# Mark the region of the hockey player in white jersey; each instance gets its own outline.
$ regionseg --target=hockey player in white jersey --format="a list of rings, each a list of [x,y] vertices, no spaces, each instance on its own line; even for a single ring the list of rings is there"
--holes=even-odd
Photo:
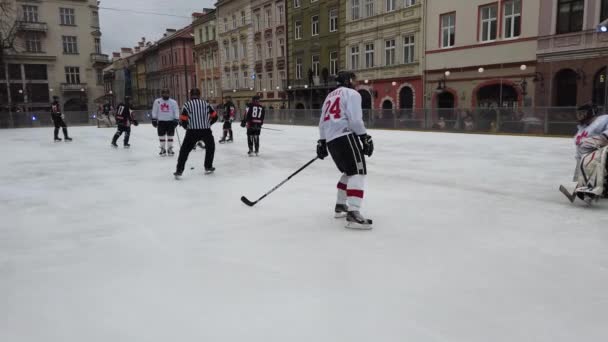
[[[340,72],[337,77],[338,88],[330,93],[323,104],[319,127],[320,131],[320,138],[317,145],[317,156],[322,160],[330,154],[337,167],[342,174],[337,186],[338,190],[335,211],[335,218],[346,217],[347,223],[346,227],[354,229],[372,229],[372,220],[364,218],[360,212],[364,195],[366,168],[365,155],[371,158],[374,148],[372,138],[367,133],[362,117],[361,95],[354,89],[355,74],[348,72]]]
[[[156,99],[154,102],[152,112],[152,125],[157,129],[160,145],[160,156],[174,155],[173,146],[173,139],[179,120],[180,109],[176,101],[170,98],[170,91],[166,88],[161,91],[161,98]]]
[[[595,105],[590,104],[578,107],[577,114],[577,119],[579,122],[578,131],[574,139],[576,150],[576,154],[577,166],[572,184],[560,186],[560,191],[566,195],[572,202],[578,197],[588,203],[606,196],[608,192],[605,186],[606,180],[608,174],[606,169],[607,165],[606,160],[608,156],[608,115],[604,115],[598,116],[598,109]]]

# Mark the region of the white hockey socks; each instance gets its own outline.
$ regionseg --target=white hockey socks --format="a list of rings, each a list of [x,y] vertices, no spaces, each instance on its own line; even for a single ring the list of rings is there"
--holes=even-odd
[[[364,197],[365,179],[365,175],[355,175],[348,177],[347,190],[347,199],[349,211],[360,211],[362,203]]]
[[[337,197],[336,204],[342,205],[346,205],[347,203],[347,192],[348,178],[349,177],[344,174],[343,174],[340,179],[337,185]]]
[[[173,136],[168,136],[167,141],[167,145],[168,149],[172,149],[173,145]]]
[[[165,136],[159,136],[160,147],[161,149],[165,149],[165,145],[166,139],[165,141]]]

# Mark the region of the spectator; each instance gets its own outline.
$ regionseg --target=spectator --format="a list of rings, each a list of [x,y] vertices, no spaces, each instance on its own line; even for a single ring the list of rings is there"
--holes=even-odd
[[[446,128],[446,123],[443,117],[440,117],[438,123],[437,122],[438,129],[443,130],[447,129]]]
[[[474,121],[472,116],[470,112],[467,112],[467,114],[464,119],[464,127],[465,131],[473,131],[474,129]]]

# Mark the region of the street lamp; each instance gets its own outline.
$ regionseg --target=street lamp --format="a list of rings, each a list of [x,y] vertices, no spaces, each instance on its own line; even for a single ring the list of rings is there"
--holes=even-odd
[[[449,71],[445,71],[443,76],[438,81],[438,86],[436,90],[436,93],[440,94],[444,92],[447,87],[446,85],[447,79],[451,74],[452,73],[448,70]]]
[[[478,71],[480,74],[484,73],[485,69],[482,67],[481,66],[478,70]]]

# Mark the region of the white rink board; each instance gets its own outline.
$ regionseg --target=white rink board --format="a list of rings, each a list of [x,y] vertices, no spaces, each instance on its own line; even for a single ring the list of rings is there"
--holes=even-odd
[[[157,137],[149,124],[133,128],[130,150],[109,148],[114,129],[71,127],[74,143],[52,143],[52,128],[1,130],[0,217],[0,342],[106,342],[227,341],[378,342],[429,341],[498,342],[531,341],[539,342],[608,341],[608,202],[592,208],[570,203],[558,191],[558,185],[571,179],[574,163],[572,141],[568,139],[379,131],[371,131],[377,150],[369,162],[368,188],[363,213],[374,219],[375,229],[367,232],[345,230],[332,216],[338,174],[331,160],[318,161],[252,209],[238,201],[242,194],[254,200],[315,156],[317,129],[310,127],[268,126],[285,132],[262,131],[260,158],[247,158],[244,130],[234,124],[236,143],[217,146],[215,175],[203,176],[201,151],[193,152],[181,182],[173,180],[176,158],[158,158]],[[222,125],[214,125],[217,141]]]

